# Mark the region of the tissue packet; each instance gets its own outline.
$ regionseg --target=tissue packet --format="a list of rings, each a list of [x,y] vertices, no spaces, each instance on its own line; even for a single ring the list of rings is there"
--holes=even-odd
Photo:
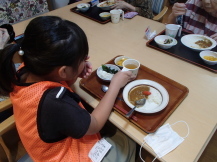
[[[124,17],[125,18],[131,19],[132,18],[136,16],[137,15],[139,14],[136,12],[129,12],[125,14]]]
[[[148,40],[149,40],[156,36],[156,31],[152,32],[151,31],[150,27],[148,27],[145,31],[145,35]]]

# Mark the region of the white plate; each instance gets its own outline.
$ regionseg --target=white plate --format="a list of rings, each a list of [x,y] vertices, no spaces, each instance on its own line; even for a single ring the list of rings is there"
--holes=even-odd
[[[107,1],[104,1],[102,2],[98,4],[97,3],[97,7],[98,7],[103,10],[111,10],[111,6],[115,5],[114,4],[103,6],[105,7],[101,7],[102,4],[107,3]]]
[[[190,34],[183,36],[181,39],[182,44],[191,49],[195,51],[211,50],[213,48],[217,45],[215,40],[209,37],[203,35],[195,34]],[[213,44],[209,47],[207,48],[202,48],[198,45],[194,43],[197,42],[199,40],[203,40],[204,38],[209,39],[212,43]]]
[[[123,98],[126,104],[131,108],[135,107],[134,106],[133,103],[132,105],[128,99],[128,95],[130,90],[134,87],[140,85],[146,85],[150,87],[150,88],[151,96],[150,94],[144,106],[140,107],[141,108],[137,108],[134,110],[143,113],[155,113],[160,111],[164,109],[167,105],[169,101],[169,95],[167,91],[163,86],[156,82],[150,80],[140,79],[142,80],[137,80],[133,81],[126,85],[123,91]],[[153,96],[158,96],[161,102],[162,103],[157,104],[157,102],[153,102]]]

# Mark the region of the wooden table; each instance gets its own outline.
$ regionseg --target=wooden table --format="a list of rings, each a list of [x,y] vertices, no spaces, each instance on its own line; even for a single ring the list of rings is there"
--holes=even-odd
[[[159,160],[165,161],[178,162],[188,162],[197,161],[216,129],[217,104],[216,100],[217,96],[217,74],[206,70],[161,52],[145,46],[147,41],[144,37],[145,29],[149,26],[158,33],[162,31],[165,27],[165,25],[139,16],[137,16],[132,19],[126,19],[117,24],[108,23],[103,25],[81,16],[74,13],[70,12],[70,8],[76,6],[79,2],[74,4],[61,8],[45,14],[43,15],[55,15],[74,22],[78,24],[85,32],[88,38],[90,61],[92,62],[94,70],[103,63],[118,55],[124,55],[139,60],[144,65],[186,86],[189,90],[189,94],[165,123],[173,123],[180,120],[183,120],[187,122],[190,128],[190,134],[179,147]],[[147,134],[122,116],[117,112],[112,112],[109,120],[139,144],[143,143],[143,139]],[[88,103],[93,107],[97,107],[98,101],[80,88],[79,85],[79,81],[78,79],[74,87],[77,93]],[[22,34],[29,20],[22,22],[14,25],[16,35]],[[186,126],[180,123],[173,127],[181,136],[185,136],[187,132]],[[154,152],[146,145],[143,147],[155,156]]]

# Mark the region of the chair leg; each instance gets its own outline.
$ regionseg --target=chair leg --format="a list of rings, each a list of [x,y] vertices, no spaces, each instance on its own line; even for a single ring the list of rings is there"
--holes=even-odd
[[[9,162],[13,162],[12,157],[10,151],[7,146],[6,146],[4,141],[0,135],[0,144],[3,148],[5,152]]]

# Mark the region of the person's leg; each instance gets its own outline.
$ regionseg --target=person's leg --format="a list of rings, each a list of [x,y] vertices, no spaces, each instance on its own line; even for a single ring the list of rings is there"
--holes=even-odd
[[[136,147],[136,143],[131,139],[119,130],[118,129],[116,133],[114,136],[110,137],[104,137],[112,146],[108,153],[107,154],[102,161],[103,162],[135,162]]]
[[[68,5],[79,1],[81,0],[69,0],[69,1]]]

